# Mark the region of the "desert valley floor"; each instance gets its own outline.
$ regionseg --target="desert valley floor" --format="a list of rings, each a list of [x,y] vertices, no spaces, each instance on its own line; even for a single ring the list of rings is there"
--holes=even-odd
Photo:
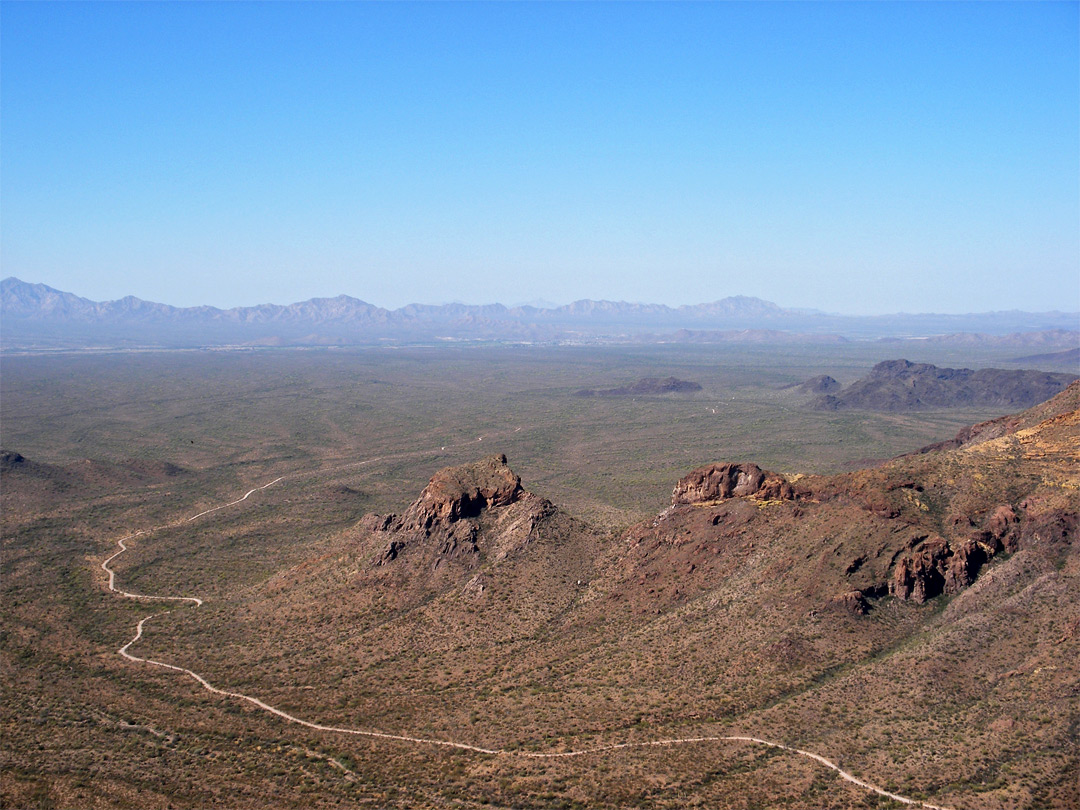
[[[848,385],[896,349],[872,346],[806,349],[449,347],[388,350],[70,355],[5,357],[3,384],[3,807],[832,807],[1061,808],[1077,806],[1080,623],[1076,542],[1080,388],[1004,420],[1001,408],[945,407],[915,412],[815,409],[805,382],[826,374]],[[918,358],[943,365],[1000,366],[1008,357],[940,349]],[[988,420],[998,420],[927,453],[915,452]],[[637,388],[634,381],[670,379],[697,384]]]

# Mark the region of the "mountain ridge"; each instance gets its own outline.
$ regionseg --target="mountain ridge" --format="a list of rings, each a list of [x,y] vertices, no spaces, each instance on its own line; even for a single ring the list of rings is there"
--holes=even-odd
[[[554,308],[492,304],[408,304],[393,311],[345,294],[285,304],[264,304],[226,309],[211,306],[177,307],[129,296],[101,303],[39,283],[28,283],[11,276],[0,282],[0,308],[4,322],[3,338],[6,348],[75,348],[90,346],[194,347],[232,345],[264,346],[345,345],[387,341],[476,340],[526,342],[608,341],[625,342],[838,342],[850,338],[902,338],[922,335],[934,341],[966,341],[973,330],[983,335],[977,342],[1001,342],[1007,333],[1049,333],[1038,345],[1068,349],[1080,343],[1080,313],[1027,313],[1018,311],[948,315],[842,316],[785,308],[759,298],[737,295],[705,303],[676,306],[584,299]]]
[[[358,312],[376,319],[392,317],[402,320],[418,320],[470,316],[497,319],[524,315],[544,320],[554,320],[568,316],[615,317],[683,314],[692,316],[711,315],[783,314],[785,310],[773,303],[757,298],[738,295],[706,303],[673,307],[662,304],[646,304],[621,301],[581,299],[565,305],[543,309],[528,305],[509,307],[500,303],[476,305],[457,303],[435,305],[412,303],[390,310],[345,294],[329,297],[316,297],[286,305],[269,303],[224,309],[208,305],[181,307],[143,300],[131,295],[112,301],[98,302],[39,283],[26,283],[12,276],[0,282],[3,309],[9,317],[32,318],[58,314],[89,319],[130,314],[174,318],[206,316],[239,321],[267,320],[293,316],[309,317],[318,320],[353,319]]]

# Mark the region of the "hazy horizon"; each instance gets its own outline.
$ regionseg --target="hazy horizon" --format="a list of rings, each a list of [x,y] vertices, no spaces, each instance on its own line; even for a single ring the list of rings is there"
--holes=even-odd
[[[573,4],[246,3],[224,4],[3,4],[2,261],[7,274],[102,302],[130,295],[175,306],[249,306],[348,295],[391,310],[411,303],[611,300],[680,306],[745,294],[781,305],[848,315],[1080,310],[1080,100],[1076,2],[970,4],[695,3]]]
[[[411,301],[395,306],[390,306],[347,292],[341,292],[331,295],[321,295],[289,301],[262,301],[252,304],[239,304],[232,306],[221,306],[210,301],[192,305],[179,305],[165,300],[145,299],[140,296],[134,296],[148,302],[181,308],[207,306],[222,310],[247,307],[270,306],[287,306],[314,300],[323,300],[346,296],[386,310],[393,311],[412,305],[427,306],[449,306],[453,305],[474,306],[501,305],[511,309],[529,306],[539,309],[555,309],[583,301],[605,302],[634,305],[660,305],[661,302],[640,300],[634,301],[611,298],[583,299],[555,302],[548,300],[517,301],[511,302],[494,300],[488,301],[443,300],[439,301]],[[949,312],[931,310],[915,311],[898,310],[870,313],[846,312],[822,309],[814,307],[786,306],[768,299],[734,293],[723,298],[751,298],[776,304],[785,310],[815,312],[824,315],[844,317],[867,317],[897,315],[959,315],[982,314],[990,312],[1030,312],[1034,314],[1057,312],[1067,314],[1080,313],[1080,309],[1052,308],[1044,310],[1023,310],[1015,308],[976,311],[972,310]],[[98,303],[121,300],[129,294],[109,299],[97,299],[74,290],[63,290],[48,282],[25,279],[16,279],[27,284],[41,284],[63,293],[71,293]],[[684,306],[707,305],[724,299],[686,301],[664,305],[674,309]]]

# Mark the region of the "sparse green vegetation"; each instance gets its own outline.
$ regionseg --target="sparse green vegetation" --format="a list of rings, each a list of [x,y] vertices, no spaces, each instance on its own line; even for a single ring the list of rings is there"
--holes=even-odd
[[[258,807],[410,806],[847,808],[895,806],[783,752],[715,743],[545,762],[477,755],[322,734],[209,694],[188,678],[122,660],[115,652],[151,612],[138,654],[192,668],[219,684],[320,722],[535,752],[673,736],[750,733],[820,752],[864,777],[953,808],[1066,807],[1075,795],[1076,635],[1058,603],[1075,604],[1075,555],[1058,551],[1049,564],[1020,551],[990,564],[1004,589],[989,608],[980,593],[918,605],[884,597],[867,617],[819,614],[813,598],[789,586],[825,548],[789,549],[793,519],[783,504],[753,511],[765,531],[757,548],[718,553],[708,581],[684,562],[673,579],[672,557],[643,557],[631,597],[619,589],[625,527],[664,509],[675,481],[692,467],[715,461],[750,461],[783,472],[827,473],[914,450],[997,413],[948,411],[907,415],[803,411],[804,394],[782,387],[821,373],[854,379],[882,357],[878,346],[723,354],[715,348],[557,349],[484,348],[4,358],[4,444],[38,465],[32,479],[3,486],[3,804],[15,807]],[[485,590],[469,596],[462,580],[411,603],[399,591],[368,587],[380,543],[354,529],[363,513],[402,511],[437,469],[503,451],[529,490],[554,501],[561,509],[506,566],[485,549]],[[123,587],[142,593],[197,594],[207,602],[197,610],[139,603],[108,594],[100,564],[121,536],[211,509],[281,475],[288,479],[241,504],[187,524],[137,537],[117,567]],[[703,391],[617,399],[572,397],[582,387],[612,388],[648,375],[696,380]],[[914,493],[938,527],[947,528],[956,505],[931,491]],[[829,528],[836,544],[861,542],[855,525]],[[962,496],[976,503],[989,483],[971,480]]]

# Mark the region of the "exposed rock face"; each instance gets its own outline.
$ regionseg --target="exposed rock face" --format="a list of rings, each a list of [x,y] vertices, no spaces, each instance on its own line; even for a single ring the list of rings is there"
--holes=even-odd
[[[952,545],[940,537],[925,539],[912,553],[901,558],[894,566],[888,586],[889,595],[922,603],[942,593],[951,595],[959,592],[973,583],[980,569],[998,550],[976,538],[971,538]]]
[[[993,549],[985,546],[974,539],[969,539],[959,544],[950,558],[944,576],[944,592],[948,594],[956,594],[973,583],[980,569],[993,553]]]
[[[735,497],[752,497],[760,499],[777,499],[790,500],[795,497],[793,486],[780,475],[762,470],[754,463],[730,464],[732,463],[710,465],[693,471],[684,477],[676,484],[672,496],[672,505],[703,503]]]
[[[975,531],[966,539],[949,541],[935,536],[917,537],[909,543],[910,552],[899,557],[894,566],[887,587],[890,595],[922,603],[942,593],[950,595],[958,593],[973,583],[982,567],[1002,550],[1014,552],[1018,549],[1018,519],[1012,507],[1001,504],[989,514],[982,530]]]
[[[391,535],[376,563],[379,567],[392,562],[413,545],[422,544],[433,566],[438,567],[442,562],[456,560],[468,567],[475,564],[486,541],[492,554],[505,556],[513,544],[530,535],[540,521],[552,513],[554,508],[550,502],[523,490],[519,477],[508,467],[505,455],[497,455],[470,464],[442,469],[434,475],[419,497],[403,515],[366,515],[357,526],[363,531]],[[500,513],[493,536],[484,541],[480,519],[495,511]]]
[[[507,465],[506,456],[500,454],[471,464],[445,468],[435,474],[418,499],[403,516],[404,528],[428,531],[436,524],[448,525],[462,518],[477,516],[484,509],[507,505],[514,502],[523,494],[520,479]]]
[[[888,588],[890,594],[902,599],[909,599],[921,603],[940,594],[944,590],[945,578],[950,552],[947,541],[939,537],[925,537],[917,539],[915,549],[908,555],[900,559],[894,567]]]

